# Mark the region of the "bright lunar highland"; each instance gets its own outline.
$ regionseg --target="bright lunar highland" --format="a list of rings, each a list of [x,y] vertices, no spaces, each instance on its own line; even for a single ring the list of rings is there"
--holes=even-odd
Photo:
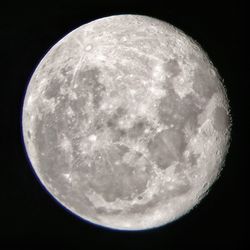
[[[29,83],[24,100],[22,119],[24,141],[29,159],[40,181],[56,200],[73,213],[90,222],[106,227],[123,230],[141,230],[157,227],[173,221],[185,214],[198,204],[218,177],[222,168],[229,145],[231,121],[227,96],[219,75],[206,54],[195,41],[178,29],[167,23],[150,17],[137,15],[118,15],[95,20],[74,30],[63,38],[52,47],[38,65]]]

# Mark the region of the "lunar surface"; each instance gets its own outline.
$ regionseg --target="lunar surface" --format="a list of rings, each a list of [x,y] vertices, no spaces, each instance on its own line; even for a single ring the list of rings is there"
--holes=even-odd
[[[173,221],[185,214],[198,204],[218,177],[222,168],[229,145],[231,123],[228,100],[220,76],[206,54],[196,42],[181,31],[169,24],[151,17],[136,15],[119,15],[99,19],[81,26],[68,34],[51,48],[37,67],[29,83],[24,100],[22,121],[24,141],[28,156],[37,176],[48,191],[60,204],[84,220],[109,228],[124,230],[141,230],[161,226]]]

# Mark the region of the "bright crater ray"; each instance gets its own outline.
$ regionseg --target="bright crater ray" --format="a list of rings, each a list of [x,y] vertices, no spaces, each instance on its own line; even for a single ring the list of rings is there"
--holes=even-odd
[[[118,229],[137,230],[155,227],[171,222],[186,213],[198,203],[218,176],[221,170],[229,145],[230,125],[229,107],[224,88],[216,70],[198,44],[181,31],[166,23],[149,17],[136,15],[120,15],[100,19],[82,26],[70,33],[61,40],[45,55],[32,76],[25,97],[23,109],[23,128],[24,140],[28,155],[35,171],[42,183],[57,200],[72,212],[89,221],[104,226]]]

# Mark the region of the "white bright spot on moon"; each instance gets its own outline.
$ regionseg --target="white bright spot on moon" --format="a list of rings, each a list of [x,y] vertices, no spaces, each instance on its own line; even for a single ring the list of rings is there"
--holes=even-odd
[[[93,142],[96,141],[97,137],[94,135],[90,135],[89,138],[89,140]]]
[[[25,97],[23,109],[23,132],[26,149],[34,170],[45,187],[60,203],[85,220],[107,227],[126,230],[139,230],[157,227],[177,219],[192,209],[201,199],[220,174],[229,145],[231,123],[228,102],[224,87],[216,70],[205,53],[198,44],[182,32],[169,24],[150,17],[135,15],[120,15],[99,19],[84,25],[65,36],[45,55],[32,76]]]
[[[86,51],[90,51],[92,48],[91,44],[90,46],[89,44],[86,48]]]

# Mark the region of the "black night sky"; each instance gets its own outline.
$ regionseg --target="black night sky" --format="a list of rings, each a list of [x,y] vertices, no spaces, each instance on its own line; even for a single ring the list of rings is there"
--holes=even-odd
[[[246,76],[247,69],[246,44],[247,27],[246,22],[246,4],[242,1],[198,1],[192,4],[188,1],[157,1],[101,1],[96,0],[86,1],[82,0],[81,4],[71,1],[58,1],[58,5],[40,1],[24,4],[8,3],[0,5],[1,77],[1,162],[1,179],[0,200],[1,205],[0,236],[0,249],[21,249],[21,245],[35,250],[39,246],[64,249],[100,249],[100,247],[108,249],[181,249],[194,246],[200,247],[233,246],[240,250],[246,237],[246,205],[248,197],[245,173],[249,163],[244,160],[244,150],[250,147],[245,141],[246,135],[243,125],[249,126],[249,104],[243,103],[247,99],[246,94],[249,89],[249,81]],[[130,14],[148,15],[168,22],[179,28],[199,42],[217,68],[224,81],[230,101],[233,124],[231,145],[224,169],[219,180],[214,184],[208,196],[191,212],[177,221],[166,226],[152,230],[137,232],[124,232],[105,229],[80,220],[66,211],[43,189],[33,173],[26,157],[22,142],[21,129],[21,118],[22,102],[28,82],[36,66],[47,51],[52,46],[67,33],[87,22],[103,17],[116,14]]]

